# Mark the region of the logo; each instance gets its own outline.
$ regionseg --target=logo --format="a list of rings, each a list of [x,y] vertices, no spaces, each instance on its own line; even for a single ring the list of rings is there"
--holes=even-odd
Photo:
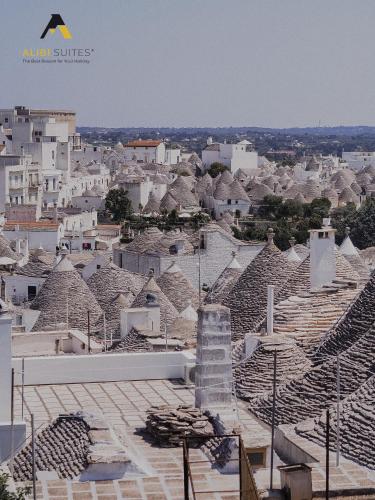
[[[49,31],[53,34],[55,33],[57,27],[60,31],[64,39],[69,39],[73,38],[68,28],[65,24],[60,14],[52,14],[50,20],[42,34],[40,38],[44,39],[46,35]]]

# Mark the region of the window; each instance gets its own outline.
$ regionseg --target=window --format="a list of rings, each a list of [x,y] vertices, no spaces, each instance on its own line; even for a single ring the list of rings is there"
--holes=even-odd
[[[231,199],[228,199],[227,202],[228,205],[232,204],[231,203]]]
[[[257,468],[267,467],[266,466],[266,448],[255,448],[253,449],[246,449],[246,453],[249,461],[252,467]]]
[[[36,296],[37,292],[37,287],[34,285],[29,285],[28,288],[28,301],[29,301],[33,300]]]
[[[8,120],[9,121],[7,117],[6,116],[4,120],[6,124],[7,122],[8,124]]]
[[[55,158],[55,151],[50,152],[52,153],[52,160],[56,159]]]
[[[97,264],[96,268],[98,271],[101,267],[101,265],[99,264]]]

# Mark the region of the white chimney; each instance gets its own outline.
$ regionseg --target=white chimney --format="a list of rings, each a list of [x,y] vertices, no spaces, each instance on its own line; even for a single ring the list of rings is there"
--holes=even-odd
[[[311,289],[315,289],[331,284],[336,277],[335,237],[336,230],[330,226],[330,219],[323,219],[323,225],[322,229],[316,229],[310,230],[310,275]]]

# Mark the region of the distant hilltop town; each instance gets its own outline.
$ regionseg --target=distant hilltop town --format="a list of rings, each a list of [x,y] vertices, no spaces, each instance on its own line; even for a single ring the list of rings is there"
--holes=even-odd
[[[293,131],[276,139],[271,130],[159,129],[77,129],[75,111],[18,107],[0,110],[0,487],[14,498],[70,499],[81,498],[250,499],[375,498],[374,326],[375,314],[375,151],[363,151],[354,135],[339,153],[332,138],[320,144],[319,133]]]

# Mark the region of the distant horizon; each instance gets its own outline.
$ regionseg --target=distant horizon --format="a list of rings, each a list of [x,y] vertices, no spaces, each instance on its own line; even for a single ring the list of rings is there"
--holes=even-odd
[[[170,125],[163,125],[153,126],[149,125],[145,126],[139,125],[115,126],[97,125],[77,125],[77,128],[94,128],[117,129],[162,129],[166,128],[171,129],[231,129],[229,128],[238,129],[257,129],[276,130],[305,129],[319,129],[342,128],[375,128],[375,122],[374,125],[365,125],[361,124],[355,125],[337,125],[295,126],[274,127],[270,126],[242,125],[200,126],[190,126],[184,125],[180,126]]]

